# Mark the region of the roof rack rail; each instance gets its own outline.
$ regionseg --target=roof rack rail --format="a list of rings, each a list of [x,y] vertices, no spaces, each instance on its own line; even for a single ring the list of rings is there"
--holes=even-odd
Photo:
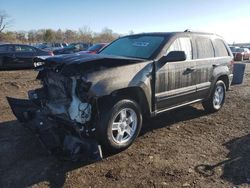
[[[187,29],[183,32],[191,32],[191,30],[189,29]]]

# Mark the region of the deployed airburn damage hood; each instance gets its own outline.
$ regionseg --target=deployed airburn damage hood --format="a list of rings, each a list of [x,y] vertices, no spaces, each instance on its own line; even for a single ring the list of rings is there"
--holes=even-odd
[[[24,123],[24,125],[37,134],[48,149],[53,153],[63,155],[72,160],[78,160],[84,158],[94,158],[96,159],[101,157],[101,152],[95,137],[95,127],[98,114],[97,102],[99,97],[108,95],[117,90],[130,87],[139,87],[144,90],[149,104],[151,104],[151,80],[150,76],[152,71],[152,65],[151,61],[147,61],[140,59],[105,55],[81,54],[75,54],[63,55],[47,58],[43,58],[39,57],[35,59],[36,68],[39,72],[37,79],[41,80],[43,87],[28,92],[29,100],[24,100],[7,98],[13,112],[19,121]]]

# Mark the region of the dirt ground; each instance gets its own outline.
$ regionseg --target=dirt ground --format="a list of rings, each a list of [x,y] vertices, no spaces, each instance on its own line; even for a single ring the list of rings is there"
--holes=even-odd
[[[5,96],[26,98],[26,91],[35,88],[40,84],[35,79],[37,73],[33,71],[8,71],[0,72],[0,187],[116,187],[209,187],[213,188],[222,187],[250,187],[250,64],[248,64],[243,85],[233,86],[227,94],[226,102],[222,110],[214,114],[206,114],[200,104],[183,108],[163,114],[144,123],[141,135],[130,148],[116,155],[107,156],[101,161],[90,164],[63,162],[48,154],[34,135],[27,131],[17,122],[8,105]]]

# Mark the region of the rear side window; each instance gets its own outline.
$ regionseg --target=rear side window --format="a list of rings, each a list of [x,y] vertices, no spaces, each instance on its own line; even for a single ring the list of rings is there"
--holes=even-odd
[[[197,51],[197,55],[198,59],[209,58],[215,57],[214,56],[214,49],[212,43],[212,41],[208,38],[202,37],[200,37],[196,39]]]
[[[216,57],[220,57],[229,56],[228,52],[224,43],[221,39],[215,39],[214,41],[215,53]]]
[[[167,54],[172,51],[184,51],[186,55],[187,59],[187,60],[191,60],[192,58],[192,47],[190,38],[185,37],[181,37],[181,38],[176,39],[171,45],[167,51],[167,53],[165,54]]]

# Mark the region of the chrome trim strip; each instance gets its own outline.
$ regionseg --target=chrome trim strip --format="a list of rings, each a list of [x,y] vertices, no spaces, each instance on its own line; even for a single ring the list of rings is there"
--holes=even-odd
[[[162,110],[156,111],[154,115],[155,115],[168,111],[181,107],[189,105],[195,103],[202,101],[204,99],[198,99],[196,100],[182,104],[172,107]]]

